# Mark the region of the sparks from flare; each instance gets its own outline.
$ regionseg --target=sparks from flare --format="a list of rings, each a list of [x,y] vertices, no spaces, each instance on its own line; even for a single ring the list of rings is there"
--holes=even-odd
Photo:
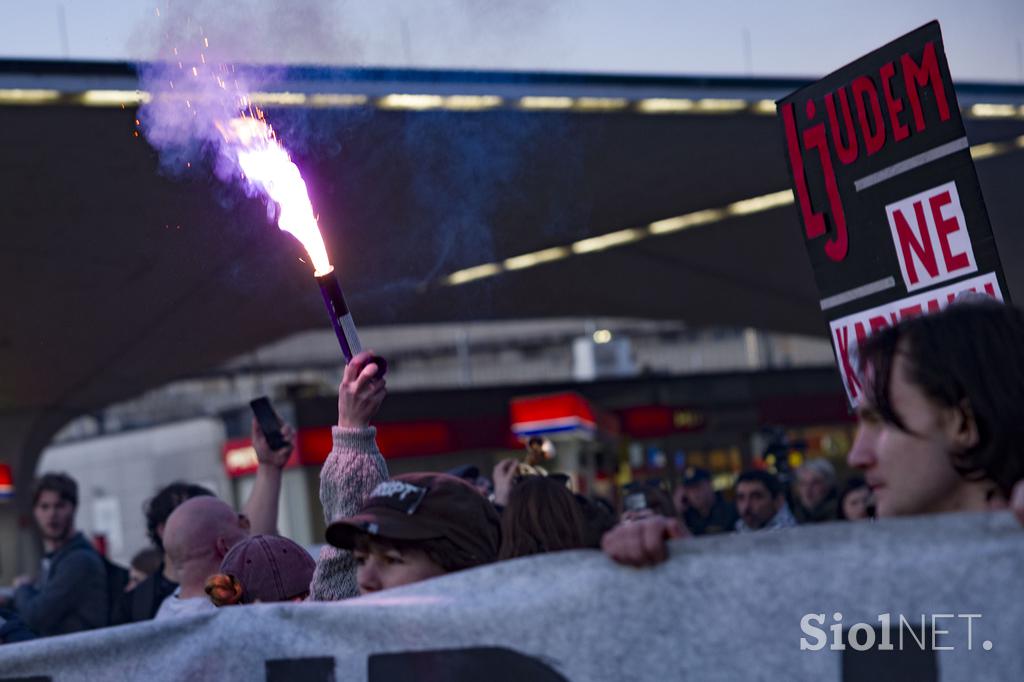
[[[317,277],[329,273],[332,269],[309,197],[307,188],[298,168],[278,140],[272,128],[264,119],[261,111],[257,108],[253,115],[234,118],[218,127],[225,140],[225,151],[233,156],[249,184],[264,194],[278,206],[278,227],[291,234],[302,243],[313,263]]]
[[[302,243],[314,267],[316,277],[333,271],[304,180],[260,108],[254,105],[250,97],[241,90],[237,81],[232,79],[232,84],[237,95],[238,116],[214,123],[224,140],[220,151],[239,168],[249,187],[266,197],[277,210],[277,220],[279,228],[291,234]],[[197,50],[202,69],[194,62],[188,65],[194,79],[211,78],[221,90],[229,90],[227,80],[219,75],[218,71],[235,73],[235,64],[217,64],[211,69],[203,48],[209,49],[211,42],[200,25],[199,30],[203,47]],[[174,46],[173,53],[178,59],[179,70],[187,74],[185,63],[178,48]],[[185,98],[184,104],[194,117],[199,113],[190,98]],[[174,81],[169,81],[170,89],[175,90]],[[190,162],[185,166],[191,168]]]

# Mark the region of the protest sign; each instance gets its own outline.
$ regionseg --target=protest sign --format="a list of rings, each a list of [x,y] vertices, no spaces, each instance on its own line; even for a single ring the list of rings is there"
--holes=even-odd
[[[948,68],[938,22],[931,22],[782,99],[778,105],[797,208],[842,378],[851,404],[857,404],[862,392],[854,371],[856,345],[873,331],[906,317],[942,308],[965,290],[1004,300],[1007,288]]]

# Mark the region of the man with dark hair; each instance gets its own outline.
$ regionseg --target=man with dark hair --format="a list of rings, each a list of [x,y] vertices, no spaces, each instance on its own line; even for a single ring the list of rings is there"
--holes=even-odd
[[[736,508],[713,489],[710,474],[707,470],[698,468],[691,471],[684,478],[681,486],[686,503],[683,519],[689,531],[695,536],[730,532],[734,530],[738,517]]]
[[[24,577],[16,579],[13,603],[18,614],[27,627],[40,636],[65,634],[107,625],[109,614],[107,576],[103,560],[83,534],[75,531],[74,518],[78,502],[78,488],[75,481],[64,473],[46,473],[37,480],[33,492],[33,515],[42,540],[44,552],[39,574],[34,581]]]
[[[121,624],[153,619],[163,601],[179,587],[172,568],[166,561],[161,561],[158,569],[121,597],[113,614],[113,624]],[[147,533],[154,546],[163,554],[163,531],[168,518],[175,509],[186,501],[195,497],[214,496],[214,493],[203,487],[192,483],[177,481],[166,486],[147,502],[144,510],[147,526]]]
[[[413,473],[395,477],[378,485],[355,516],[334,520],[325,533],[330,545],[353,552],[356,565],[356,577],[360,594],[366,594],[493,562],[497,559],[500,545],[500,520],[492,504],[472,486],[461,479],[442,473]]]
[[[781,485],[775,475],[763,470],[747,470],[739,475],[735,484],[736,505],[740,517],[736,524],[736,531],[747,532],[762,530],[771,530],[795,527],[796,523],[787,503]]]
[[[169,516],[180,504],[194,497],[205,496],[215,496],[213,492],[197,484],[180,481],[176,481],[164,487],[146,503],[144,510],[147,528],[147,535],[155,547],[163,551],[162,535],[164,527]]]

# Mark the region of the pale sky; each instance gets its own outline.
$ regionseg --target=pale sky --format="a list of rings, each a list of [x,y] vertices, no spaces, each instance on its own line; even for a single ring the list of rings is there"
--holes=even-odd
[[[154,37],[188,10],[207,23],[206,32],[233,43],[231,53],[238,59],[279,63],[312,62],[330,64],[670,74],[821,76],[933,18],[940,19],[953,77],[960,80],[1024,83],[1024,0],[861,0],[842,2],[831,0],[550,0],[125,0],[0,0],[0,58],[31,57],[118,60],[143,60],[157,57]]]

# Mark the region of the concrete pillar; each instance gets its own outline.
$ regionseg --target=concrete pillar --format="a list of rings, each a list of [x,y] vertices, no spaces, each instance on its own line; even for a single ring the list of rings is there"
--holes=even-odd
[[[35,573],[40,554],[40,546],[35,534],[31,511],[31,495],[36,466],[41,451],[70,416],[57,412],[42,414],[28,409],[11,414],[0,414],[0,441],[4,447],[4,458],[0,460],[10,466],[13,476],[14,498],[0,503],[0,586],[8,586],[16,575]]]

